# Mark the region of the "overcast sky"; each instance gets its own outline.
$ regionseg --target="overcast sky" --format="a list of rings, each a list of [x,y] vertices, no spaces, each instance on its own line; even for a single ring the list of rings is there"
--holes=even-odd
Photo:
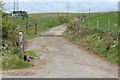
[[[71,1],[73,0],[69,0],[69,12],[78,13],[78,12],[81,13],[86,13],[90,10],[88,9],[91,9],[91,12],[102,12],[113,11],[117,11],[118,9],[118,0],[108,0],[104,1],[100,0],[94,0],[96,1],[92,0],[91,1],[89,0],[90,1],[86,0],[79,0],[79,2],[75,2],[78,0],[74,0],[74,2]],[[41,2],[41,0],[36,0],[34,0],[34,3],[33,0],[24,0],[25,1],[19,0],[19,6],[20,10],[24,10],[28,12],[29,13],[41,13],[56,12],[67,12],[68,10],[68,2],[66,0],[62,2],[56,2],[57,0],[56,1],[50,0],[47,2]],[[11,2],[15,0],[4,0],[5,4],[6,3],[4,7],[5,10],[6,8],[8,13],[9,12],[13,11],[13,2]],[[44,0],[42,0],[42,1],[46,1]],[[8,1],[10,2],[7,2]],[[30,2],[27,2],[28,1]],[[35,2],[36,1],[38,2]]]
[[[72,2],[119,2],[120,0],[19,0],[19,2],[24,2],[22,1],[27,2],[34,2],[32,1],[37,2],[69,2],[67,1]],[[15,0],[13,0],[2,0],[5,2],[11,2]]]

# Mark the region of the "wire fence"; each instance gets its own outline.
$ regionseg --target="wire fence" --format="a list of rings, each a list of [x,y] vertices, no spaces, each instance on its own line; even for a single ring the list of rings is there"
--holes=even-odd
[[[95,21],[97,22],[93,22],[89,21],[85,23],[84,24],[84,20],[82,24],[80,21],[80,27],[82,27],[90,29],[99,29],[105,31],[119,31],[118,27],[118,23],[114,23],[110,20],[108,20],[103,23],[101,22],[103,21],[97,20]]]

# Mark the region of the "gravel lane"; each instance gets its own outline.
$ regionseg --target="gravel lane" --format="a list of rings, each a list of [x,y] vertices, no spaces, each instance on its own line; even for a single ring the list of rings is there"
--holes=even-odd
[[[96,56],[92,54],[87,53],[87,52],[80,49],[76,46],[71,44],[65,40],[62,36],[62,34],[66,28],[67,27],[63,25],[55,28],[53,28],[51,29],[45,32],[44,32],[39,36],[38,37],[31,40],[29,40],[29,44],[28,45],[27,50],[31,50],[36,52],[39,57],[33,61],[32,62],[35,66],[29,68],[17,70],[4,70],[3,73],[3,77],[12,77],[23,78],[27,77],[34,78],[117,78],[118,76],[118,66],[109,64],[109,63]]]

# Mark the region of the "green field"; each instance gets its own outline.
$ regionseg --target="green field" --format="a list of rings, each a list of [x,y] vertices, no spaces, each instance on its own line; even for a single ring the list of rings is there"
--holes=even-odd
[[[74,16],[86,15],[88,13],[36,13],[34,14],[29,14],[30,17],[39,18],[45,18],[52,17],[65,16],[73,17]]]
[[[84,19],[86,20],[82,21],[79,21],[73,24],[77,24],[75,26],[71,25],[74,23],[70,24],[70,25],[64,33],[65,38],[70,42],[77,45],[81,48],[83,48],[87,50],[91,53],[93,53],[101,57],[106,59],[107,60],[112,63],[117,63],[119,62],[118,57],[119,56],[118,53],[119,46],[118,45],[118,29],[119,31],[118,24],[118,14],[117,12],[114,12],[110,13],[103,13],[95,15],[92,15]],[[99,27],[97,27],[97,20],[99,20]],[[109,27],[108,25],[108,21],[109,19],[111,23]]]
[[[34,27],[36,22],[38,25],[37,29],[38,33],[42,32],[56,26],[61,25],[57,20],[57,18],[51,18],[53,17],[45,18],[37,18],[31,17],[27,19],[20,19],[22,18],[18,19],[12,19],[14,18],[10,19],[20,27],[19,31],[20,30],[24,31],[26,39],[27,38],[33,38],[39,35],[40,34],[34,34]],[[31,25],[31,26],[28,30],[29,35],[27,37],[26,32],[26,23],[30,23]],[[54,21],[55,23],[56,24],[53,23]],[[47,21],[47,25],[46,23]]]
[[[105,30],[116,30],[114,31],[118,30],[118,13],[116,12],[112,13],[105,13],[97,15],[91,16],[85,19],[86,20],[80,23],[81,25],[82,23],[82,26],[93,29],[93,28],[100,28],[98,29]],[[98,27],[97,26],[97,20],[98,22]]]
[[[39,35],[40,31],[41,32],[45,31],[53,27],[56,27],[65,23],[67,23],[71,21],[73,17],[74,19],[75,16],[79,16],[86,15],[88,14],[82,14],[72,13],[66,14],[68,13],[59,13],[59,15],[58,17],[58,13],[41,13],[37,14],[31,14],[30,13],[29,18],[24,19],[20,18],[15,19],[17,18],[8,18],[17,25],[19,26],[19,30],[20,30],[24,31],[26,39],[27,38],[34,38]],[[31,27],[29,29],[29,33],[28,31],[29,35],[26,35],[26,30],[25,26],[26,28],[26,23],[31,23]],[[34,24],[37,23],[38,25],[38,31],[37,29],[38,33],[38,34],[34,34]],[[60,22],[61,21],[63,22]]]

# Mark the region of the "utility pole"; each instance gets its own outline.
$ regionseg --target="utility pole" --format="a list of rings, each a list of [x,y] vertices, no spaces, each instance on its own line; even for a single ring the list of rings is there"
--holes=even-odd
[[[90,8],[89,11],[89,15],[91,11],[91,10]]]
[[[16,17],[17,19],[18,13],[17,13],[19,10],[19,4],[18,0],[14,0],[13,5],[14,3],[13,8],[13,13],[14,17]]]
[[[19,4],[18,0],[17,0],[16,4],[17,2],[17,6],[15,7],[17,7],[17,11],[19,11]]]
[[[78,13],[80,13],[80,7],[81,9],[80,5],[80,1],[78,4]]]
[[[14,6],[13,4],[13,10],[15,11],[19,11],[19,1],[18,0],[14,0],[14,4],[13,2]]]
[[[14,3],[13,7],[13,11],[15,11],[15,0],[14,1],[13,5]]]
[[[70,3],[69,5],[69,0],[68,0],[67,9],[67,13],[69,13]]]

